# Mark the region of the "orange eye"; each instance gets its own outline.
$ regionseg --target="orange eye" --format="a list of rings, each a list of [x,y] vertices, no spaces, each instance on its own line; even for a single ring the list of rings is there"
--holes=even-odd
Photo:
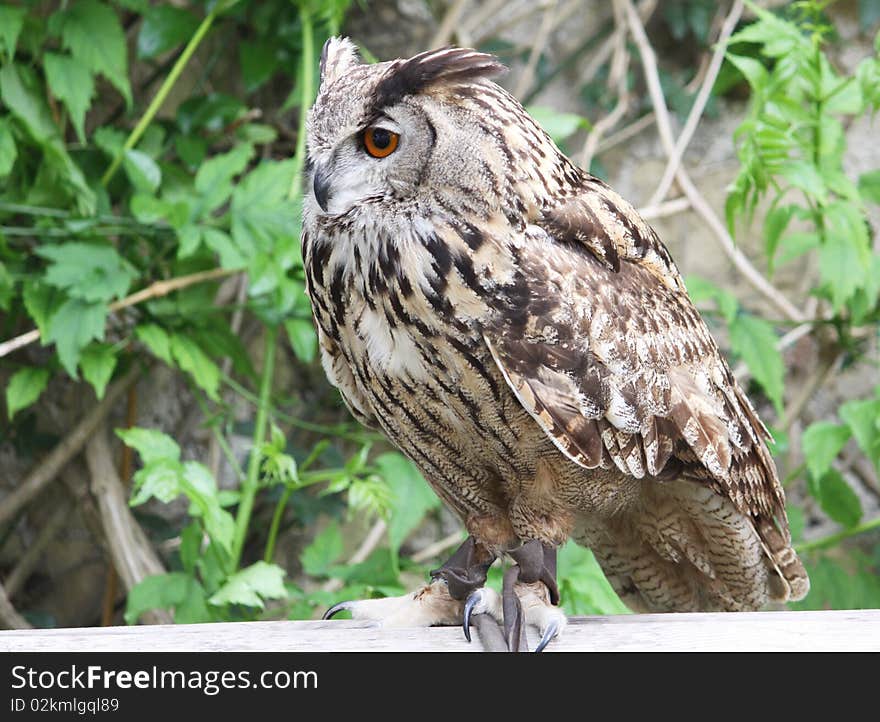
[[[389,156],[397,148],[399,140],[399,134],[380,127],[372,127],[366,129],[363,134],[363,141],[366,151],[372,156],[376,158],[383,158]]]

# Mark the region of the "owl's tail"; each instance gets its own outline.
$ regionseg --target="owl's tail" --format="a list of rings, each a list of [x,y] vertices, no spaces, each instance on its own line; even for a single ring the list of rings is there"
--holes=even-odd
[[[578,543],[591,548],[607,577],[623,601],[635,611],[647,612],[700,611],[747,611],[759,609],[771,601],[791,601],[803,598],[809,588],[808,577],[790,544],[773,524],[756,523],[753,518],[738,511],[731,500],[702,484],[686,480],[668,482],[644,481],[639,502],[613,516],[583,515],[579,519],[573,536]]]

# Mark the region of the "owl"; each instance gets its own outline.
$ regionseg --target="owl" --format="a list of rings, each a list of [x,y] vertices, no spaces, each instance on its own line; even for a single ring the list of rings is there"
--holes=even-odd
[[[567,158],[513,96],[491,80],[505,68],[492,56],[468,49],[446,48],[388,62],[363,64],[350,40],[333,38],[322,49],[319,96],[308,114],[302,252],[324,370],[357,420],[380,431],[416,464],[435,492],[461,519],[469,537],[423,588],[402,597],[342,602],[330,609],[392,625],[463,624],[467,637],[473,615],[487,614],[499,621],[511,651],[523,647],[526,628],[537,629],[540,650],[565,628],[556,580],[556,549],[569,538],[591,549],[620,598],[635,611],[738,611],[805,596],[809,580],[792,547],[781,485],[767,446],[769,434],[733,376],[659,237],[627,201]],[[487,569],[498,557],[510,560],[500,595],[485,586]]]

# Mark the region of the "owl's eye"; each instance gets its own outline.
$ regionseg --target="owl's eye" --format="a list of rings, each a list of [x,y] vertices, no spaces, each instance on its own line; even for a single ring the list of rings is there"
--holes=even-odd
[[[369,127],[363,133],[363,143],[366,150],[370,155],[376,158],[383,158],[389,156],[397,148],[400,135],[384,128],[378,127]]]

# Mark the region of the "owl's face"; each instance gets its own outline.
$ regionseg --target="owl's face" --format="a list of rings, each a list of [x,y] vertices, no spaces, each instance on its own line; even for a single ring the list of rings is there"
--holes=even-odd
[[[448,52],[448,61],[434,53],[429,62],[420,62],[420,57],[369,65],[360,62],[351,41],[333,38],[325,45],[321,65],[321,82],[317,100],[309,113],[307,131],[307,196],[304,209],[306,216],[341,216],[367,207],[387,209],[415,203],[450,187],[483,198],[492,197],[491,174],[486,172],[486,163],[501,164],[503,155],[497,139],[473,114],[456,105],[448,91],[451,81],[471,80],[471,87],[479,87],[485,77],[502,69],[491,56],[456,49]]]

